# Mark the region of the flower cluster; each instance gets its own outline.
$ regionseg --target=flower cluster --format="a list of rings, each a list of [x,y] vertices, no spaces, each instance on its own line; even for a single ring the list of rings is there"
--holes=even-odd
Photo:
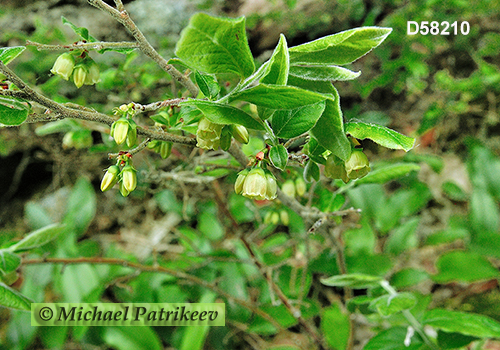
[[[125,197],[129,195],[133,191],[134,191],[137,185],[137,179],[136,170],[129,162],[125,162],[125,164],[121,170],[119,165],[114,165],[109,167],[106,172],[101,182],[101,191],[106,191],[114,187],[115,184],[120,183],[120,193]]]
[[[197,141],[197,147],[208,150],[211,149],[215,150],[219,149],[221,141],[221,137],[223,125],[213,123],[206,118],[202,118],[199,123],[196,135]]]
[[[288,210],[282,209],[279,211],[271,210],[266,213],[264,219],[264,223],[269,225],[271,224],[276,225],[281,221],[282,225],[288,226],[290,222],[289,215],[287,211]]]
[[[84,53],[80,54],[77,52],[67,52],[62,54],[57,58],[51,71],[51,73],[61,76],[63,79],[67,80],[72,79],[77,88],[79,88],[84,85],[94,85],[100,81],[100,75],[99,68],[96,62]]]
[[[173,146],[172,142],[156,140],[152,140],[152,141],[148,143],[148,148],[151,149],[160,154],[163,159],[164,159],[168,158],[171,153],[172,147]]]
[[[348,183],[352,179],[362,178],[370,172],[369,162],[367,156],[359,149],[353,149],[350,157],[345,163],[339,158],[332,154],[327,159],[325,167],[325,176],[334,179],[342,179],[343,183]]]
[[[202,118],[199,122],[196,134],[197,142],[197,147],[209,150],[211,149],[216,150],[220,148],[224,150],[229,149],[231,142],[231,137],[233,137],[239,142],[245,144],[249,142],[249,135],[247,129],[241,125],[223,125],[214,123],[206,118]]]
[[[114,109],[114,114],[123,116],[112,124],[111,129],[110,135],[114,138],[115,142],[119,145],[126,141],[127,147],[133,147],[137,140],[137,125],[131,118],[135,115],[135,111],[133,108],[133,103],[126,105],[124,104],[119,107]]]
[[[306,189],[307,189],[306,184],[302,177],[297,177],[295,180],[289,179],[284,182],[281,188],[283,192],[287,195],[291,197],[295,197],[296,195],[301,196],[305,195]]]
[[[250,170],[246,169],[238,173],[238,177],[235,183],[235,192],[251,199],[264,200],[272,200],[276,198],[277,194],[277,184],[276,179],[272,173],[259,167],[256,167]]]

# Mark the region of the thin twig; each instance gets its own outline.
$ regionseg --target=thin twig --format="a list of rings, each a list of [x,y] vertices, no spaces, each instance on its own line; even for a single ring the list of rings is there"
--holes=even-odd
[[[20,89],[19,91],[9,90],[0,90],[0,95],[21,98],[38,104],[61,116],[60,119],[65,118],[79,119],[102,123],[111,126],[115,119],[104,114],[86,109],[79,109],[71,108],[63,104],[58,103],[42,95],[30,87],[0,60],[0,70],[6,77],[10,81]],[[142,127],[137,127],[137,134],[153,139],[194,146],[196,145],[196,140],[192,138],[172,134],[168,133],[149,130]]]
[[[241,306],[262,317],[268,321],[279,330],[283,330],[283,327],[267,313],[257,308],[253,305],[245,300],[235,297],[213,284],[209,283],[202,279],[178,270],[160,266],[153,266],[136,263],[127,260],[116,258],[88,257],[81,257],[77,258],[50,258],[26,259],[22,261],[22,265],[47,264],[62,264],[66,265],[75,264],[96,264],[117,265],[145,272],[154,272],[167,274],[182,280],[186,280],[192,283],[211,290],[229,300]]]
[[[255,254],[250,244],[244,236],[240,236],[240,240],[242,241],[250,255],[255,264],[264,276],[272,290],[278,297],[294,318],[296,318],[301,325],[309,334],[314,341],[318,344],[326,348],[328,347],[325,341],[321,336],[301,315],[300,309],[295,308],[287,297],[273,280],[269,270],[264,264],[262,264]]]
[[[53,45],[43,44],[27,40],[26,43],[27,46],[32,46],[36,47],[38,51],[47,50],[54,50],[52,51],[61,50],[67,50],[90,49],[98,50],[107,49],[118,49],[139,48],[139,44],[135,42],[79,42],[71,44],[59,45]]]
[[[140,50],[158,64],[161,68],[172,76],[176,80],[189,90],[192,96],[196,97],[198,94],[198,88],[188,77],[180,72],[156,51],[136,25],[122,5],[116,4],[120,8],[120,11],[110,6],[101,0],[87,0],[89,4],[107,13],[124,26],[136,40],[139,45]]]

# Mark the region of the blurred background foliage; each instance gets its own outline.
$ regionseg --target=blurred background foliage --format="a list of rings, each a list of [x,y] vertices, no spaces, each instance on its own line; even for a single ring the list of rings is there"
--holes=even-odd
[[[133,159],[139,171],[139,189],[124,199],[115,191],[101,193],[98,189],[109,151],[115,151],[105,129],[79,121],[48,127],[40,124],[0,130],[0,245],[51,223],[63,222],[68,225],[58,240],[29,253],[26,259],[45,257],[113,257],[180,270],[212,283],[233,296],[259,305],[287,329],[281,332],[246,309],[203,288],[165,274],[142,272],[119,266],[97,265],[22,265],[13,286],[37,302],[192,302],[211,299],[226,302],[226,328],[140,327],[30,327],[29,314],[0,309],[0,349],[164,349],[317,349],[276,298],[238,236],[247,236],[258,258],[271,272],[273,280],[300,309],[304,318],[319,326],[331,348],[346,349],[350,322],[342,303],[343,291],[321,285],[318,278],[339,274],[339,252],[344,256],[347,272],[384,276],[399,290],[412,292],[418,299],[415,311],[438,307],[479,313],[500,320],[499,270],[500,132],[499,102],[500,98],[500,1],[449,0],[387,1],[340,0],[156,1],[124,1],[131,16],[164,56],[170,58],[178,35],[192,13],[201,10],[228,16],[246,15],[250,44],[258,63],[265,60],[283,32],[291,46],[354,27],[374,25],[392,27],[394,31],[380,47],[351,66],[363,74],[353,82],[336,82],[345,118],[383,124],[417,138],[417,147],[407,154],[382,149],[367,141],[363,142],[374,169],[388,163],[418,162],[422,168],[402,179],[382,184],[356,184],[343,187],[337,182],[323,182],[322,186],[309,185],[306,196],[298,200],[325,209],[361,208],[361,215],[346,217],[334,232],[343,247],[327,232],[307,233],[310,224],[282,205],[255,203],[232,192],[237,163],[215,170],[211,169],[228,161],[223,153],[202,154],[176,145],[167,161],[152,152],[142,152]],[[138,53],[93,55],[101,70],[101,83],[79,89],[49,73],[58,53],[30,48],[13,65],[17,74],[56,101],[77,103],[107,113],[115,106],[132,101],[144,104],[180,95],[169,76]],[[0,46],[23,45],[26,39],[47,44],[72,42],[77,39],[60,22],[61,15],[88,29],[96,38],[111,41],[129,38],[117,24],[82,1],[6,1],[0,9]],[[402,324],[397,315],[383,319],[359,302],[353,346],[360,349],[379,329]],[[406,35],[408,21],[469,21],[471,29],[469,35]],[[254,137],[244,151],[251,155],[262,148],[262,141]],[[302,176],[300,168],[291,168],[280,180]],[[72,144],[62,145],[63,136],[69,131],[76,132]],[[458,348],[469,342],[457,342],[448,348]]]

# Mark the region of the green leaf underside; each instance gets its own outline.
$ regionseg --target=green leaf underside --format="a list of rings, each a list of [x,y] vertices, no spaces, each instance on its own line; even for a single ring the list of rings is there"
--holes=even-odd
[[[393,164],[371,171],[368,175],[356,181],[357,184],[372,183],[376,183],[383,184],[387,182],[404,176],[408,174],[412,171],[417,171],[420,169],[420,165],[413,163],[401,163],[399,164]]]
[[[227,19],[212,17],[206,14],[198,13],[193,16],[190,21],[188,26],[182,31],[181,37],[176,46],[176,55],[190,66],[206,73],[235,73],[242,77],[247,77],[253,73],[255,68],[253,58],[248,45],[245,27],[245,18],[241,17],[236,19]]]
[[[387,148],[394,149],[402,149],[407,152],[413,148],[415,143],[415,139],[399,133],[393,130],[380,125],[357,122],[350,122],[345,124],[346,133],[358,139],[370,139],[376,143]]]
[[[341,81],[352,80],[358,77],[362,72],[355,72],[345,68],[336,66],[291,66],[289,75],[302,79],[316,81]]]
[[[317,103],[289,110],[278,110],[272,115],[271,126],[276,136],[282,138],[289,139],[300,135],[310,130],[321,116],[326,106],[325,100]]]
[[[55,239],[65,228],[65,224],[51,224],[53,225],[46,226],[31,233],[20,241],[13,245],[8,249],[14,252],[18,252],[36,248],[41,246]]]
[[[324,100],[328,97],[324,95],[299,88],[290,86],[285,86],[261,84],[245,90],[231,96],[231,101],[239,100],[249,102],[259,106],[274,109],[292,109],[316,103]]]
[[[398,312],[405,310],[410,309],[414,307],[417,301],[415,297],[410,293],[399,293],[394,296],[388,295],[384,295],[374,300],[370,304],[370,308],[375,310],[379,312],[382,316],[389,316]]]
[[[15,290],[4,284],[0,282],[0,305],[8,308],[26,311],[31,311],[31,300],[25,297]]]
[[[264,128],[261,123],[245,112],[235,107],[225,104],[221,104],[208,101],[190,100],[181,103],[181,106],[193,106],[200,110],[204,115],[208,119],[212,122],[218,124],[239,124],[251,129],[263,130]]]
[[[288,86],[295,86],[300,88],[317,92],[322,93],[328,93],[330,94],[334,93],[335,88],[330,81],[317,81],[304,79],[297,76],[289,75],[288,80]]]
[[[405,340],[407,336],[408,332],[407,327],[393,327],[379,333],[375,336],[369,340],[363,348],[363,350],[430,350],[430,348],[426,346],[418,334],[414,334],[409,345],[405,345]]]
[[[319,144],[329,150],[338,157],[345,161],[349,158],[351,150],[351,145],[345,134],[338,92],[334,91],[335,100],[329,99],[326,100],[326,106],[321,117],[318,120],[315,126],[311,131],[312,136],[317,140]]]
[[[373,27],[364,27],[362,28],[357,28],[345,31],[318,39],[289,49],[290,55],[290,61],[292,65],[304,64],[321,65],[344,65],[350,63],[363,56],[383,42],[392,30],[391,28]]]
[[[1,249],[0,252],[0,275],[3,273],[7,274],[8,273],[13,271],[20,265],[21,259],[18,255],[14,254],[8,250],[6,249]]]
[[[6,65],[16,58],[19,55],[27,48],[24,46],[16,46],[14,47],[8,47],[0,48],[0,61],[1,61]]]
[[[23,123],[26,119],[29,113],[30,109],[29,105],[25,104],[23,100],[15,98],[10,97],[6,97],[0,96],[0,123],[6,125],[19,125]]]
[[[374,287],[379,285],[383,278],[376,276],[361,274],[347,274],[345,275],[340,275],[334,276],[327,278],[321,280],[321,283],[328,286],[343,287],[349,287],[355,289],[364,289]]]
[[[422,323],[447,332],[454,332],[482,338],[500,338],[500,323],[493,319],[483,315],[440,309],[433,309],[425,313]]]
[[[89,42],[96,42],[99,41],[88,33],[88,29],[84,27],[78,27],[69,21],[63,16],[61,16],[61,17],[63,24],[67,25],[78,35],[84,40],[85,40]]]
[[[277,168],[283,171],[284,171],[285,168],[288,160],[288,152],[284,146],[280,144],[271,148],[269,152],[269,157],[273,165]]]
[[[212,76],[201,74],[199,72],[195,72],[195,79],[200,89],[205,96],[211,98],[211,99],[216,98],[220,90],[220,87],[216,81]]]
[[[260,82],[265,84],[286,85],[288,77],[289,69],[289,57],[288,48],[285,36],[281,33],[279,42],[272,55],[267,65],[265,75],[261,78]]]

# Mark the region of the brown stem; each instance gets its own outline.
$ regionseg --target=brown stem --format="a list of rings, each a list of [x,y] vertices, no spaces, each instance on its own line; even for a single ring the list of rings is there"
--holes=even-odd
[[[314,341],[325,348],[329,348],[328,347],[325,341],[321,336],[300,314],[300,310],[299,310],[293,306],[288,298],[282,291],[279,287],[273,280],[271,275],[266,267],[260,261],[255,254],[250,244],[243,235],[240,238],[250,255],[255,264],[264,276],[274,292],[285,306],[294,318],[296,318],[301,325],[309,334]]]
[[[132,35],[136,40],[139,45],[140,50],[158,64],[161,68],[172,76],[176,80],[189,90],[192,96],[196,97],[198,94],[198,89],[194,83],[185,75],[180,72],[157,52],[148,41],[143,34],[130,17],[126,10],[122,7],[124,5],[118,6],[122,10],[118,10],[110,6],[101,0],[87,0],[91,5],[100,9],[106,12],[125,27]]]
[[[117,265],[146,272],[154,272],[167,274],[175,277],[179,279],[182,279],[211,290],[229,300],[245,308],[262,317],[268,321],[279,330],[283,330],[283,327],[269,315],[263,311],[257,308],[247,301],[233,296],[213,284],[207,282],[202,279],[178,270],[168,268],[156,265],[154,266],[144,265],[117,258],[87,257],[82,257],[78,258],[52,258],[26,259],[22,261],[22,265],[46,264],[45,263],[70,265],[68,264],[96,264]]]
[[[0,95],[20,98],[34,102],[60,115],[61,118],[66,118],[79,119],[97,122],[111,126],[115,119],[102,113],[85,109],[78,109],[70,108],[62,104],[56,102],[42,95],[30,87],[0,60],[0,70],[6,77],[10,81],[20,89],[20,91],[8,90],[0,90]],[[159,132],[137,127],[137,134],[153,139],[188,145],[195,146],[196,140],[192,138],[172,134],[164,132]]]
[[[130,48],[139,48],[139,44],[135,42],[85,42],[87,43],[80,42],[72,44],[66,45],[53,45],[43,44],[27,40],[26,43],[27,46],[35,46],[38,51],[45,50],[69,50],[86,49],[90,49],[101,50],[107,48],[115,49]]]

